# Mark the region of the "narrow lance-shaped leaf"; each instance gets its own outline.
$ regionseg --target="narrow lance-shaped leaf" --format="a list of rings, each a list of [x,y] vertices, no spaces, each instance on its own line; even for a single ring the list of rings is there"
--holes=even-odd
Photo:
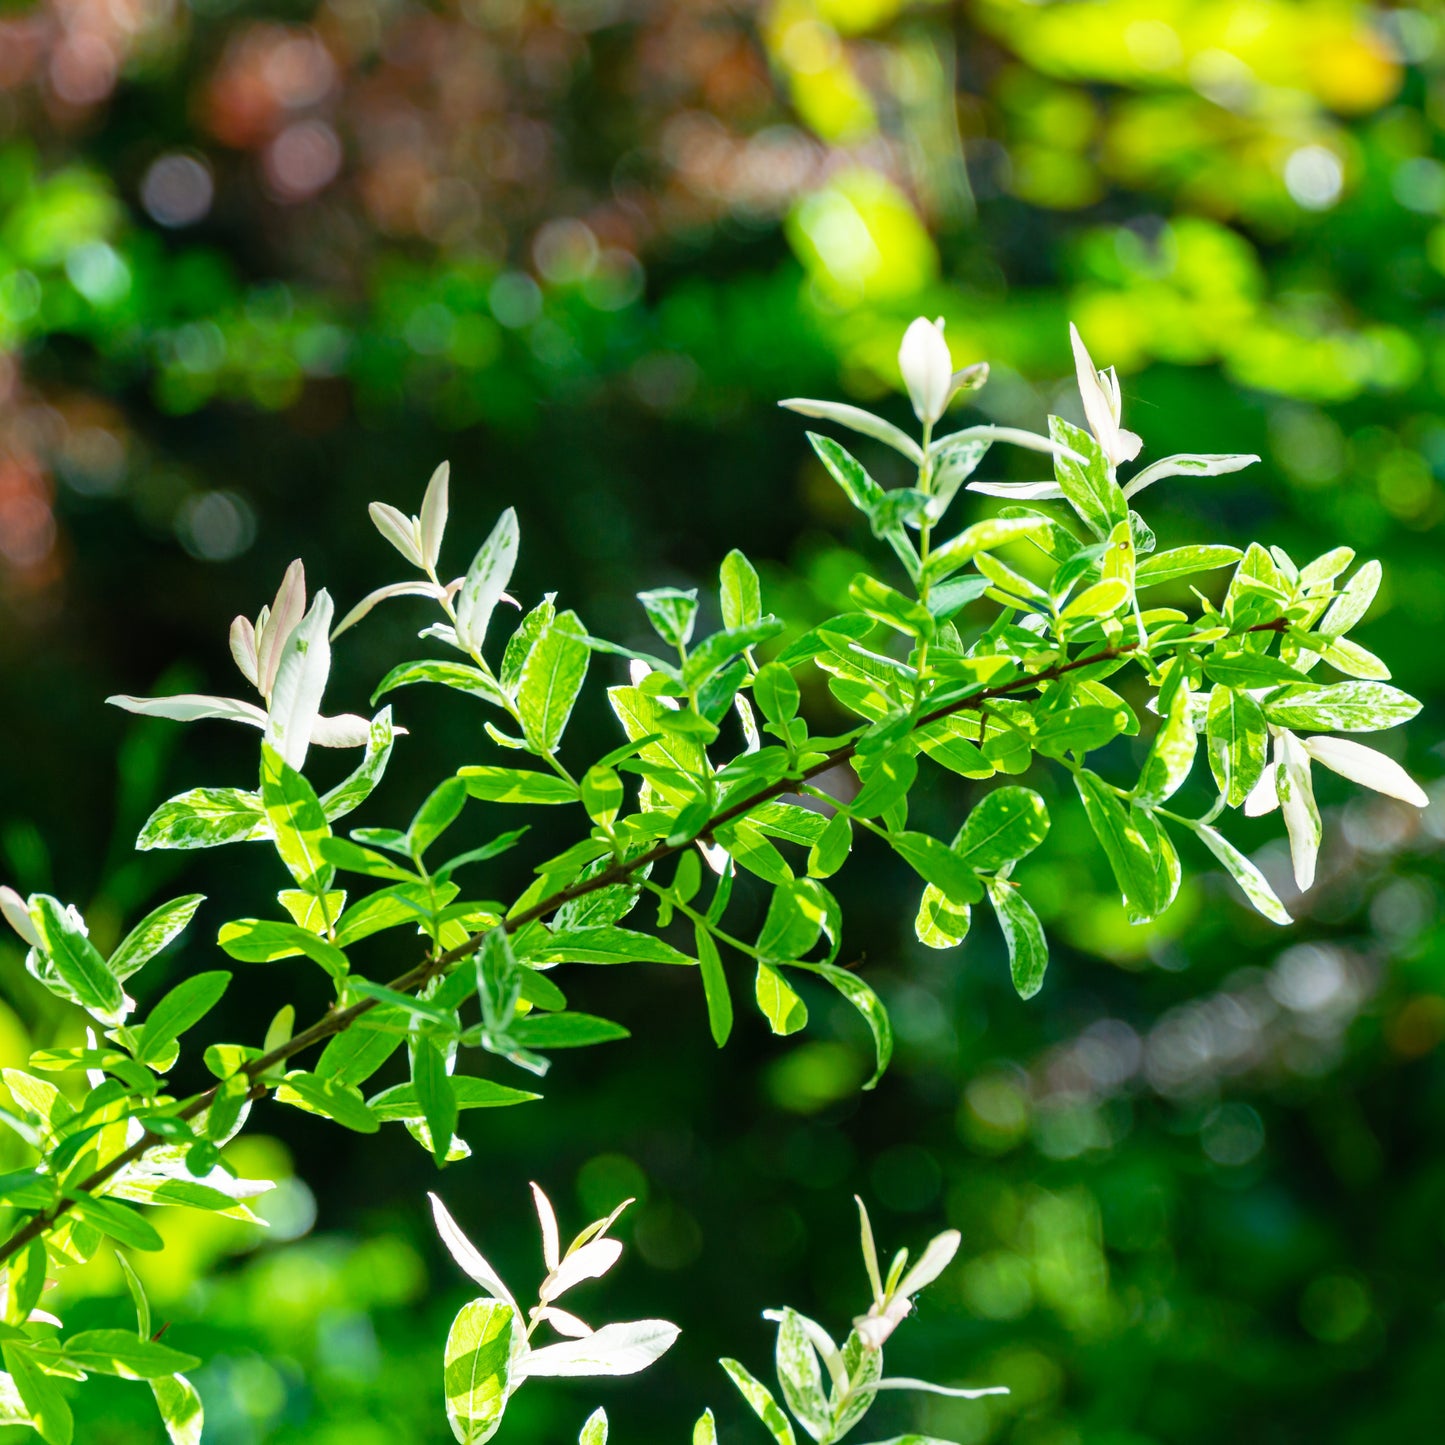
[[[473,651],[480,651],[492,616],[510,581],[516,560],[519,542],[519,530],[515,510],[509,507],[502,514],[488,538],[476,555],[456,599],[457,634],[464,647]]]
[[[1038,918],[1015,885],[1002,879],[989,879],[987,883],[988,895],[997,917],[1009,954],[1011,977],[1020,998],[1029,999],[1040,991],[1048,962],[1048,947],[1043,930]]]
[[[512,1386],[512,1361],[517,1325],[513,1306],[493,1300],[475,1300],[462,1307],[452,1323],[444,1353],[444,1386],[447,1414],[454,1436],[461,1445],[480,1445],[491,1438],[500,1426]]]
[[[310,743],[320,715],[320,706],[330,668],[330,631],[334,605],[325,589],[318,592],[307,615],[296,625],[282,647],[266,723],[266,740],[289,766],[299,771],[304,765]]]
[[[307,780],[277,752],[268,746],[262,746],[261,797],[281,859],[300,887],[314,893],[324,892],[334,875],[334,870],[321,853],[320,842],[331,835],[330,826],[319,800]]]

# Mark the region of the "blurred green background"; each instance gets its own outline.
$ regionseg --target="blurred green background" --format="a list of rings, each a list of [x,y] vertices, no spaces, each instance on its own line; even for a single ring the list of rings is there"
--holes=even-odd
[[[1162,542],[1264,539],[1304,559],[1343,541],[1386,562],[1385,588],[1361,637],[1427,705],[1409,738],[1411,767],[1431,786],[1445,673],[1440,527],[1445,510],[1445,8],[1310,0],[429,0],[9,0],[0,19],[0,876],[80,902],[103,942],[162,896],[210,894],[190,941],[145,974],[143,999],[215,959],[206,942],[223,918],[262,911],[281,878],[264,849],[135,856],[129,845],[150,806],[187,786],[250,782],[255,739],[219,724],[140,723],[101,706],[110,691],[235,690],[224,628],[268,598],[293,554],[345,605],[401,568],[364,516],[373,497],[413,509],[434,465],[452,459],[455,568],[505,504],[522,514],[521,594],[556,588],[601,636],[638,637],[637,587],[713,584],[722,554],[741,544],[762,567],[775,609],[803,618],[833,611],[869,540],[844,513],[778,396],[844,395],[902,417],[893,354],[911,316],[944,314],[956,362],[991,361],[984,416],[1037,427],[1050,406],[1073,416],[1066,319],[1123,375],[1126,415],[1148,451],[1259,451],[1261,467],[1210,481],[1164,483],[1144,498]],[[791,1302],[840,1329],[864,1298],[850,1192],[867,1196],[885,1248],[959,1226],[962,1255],[889,1350],[892,1371],[1013,1389],[1006,1401],[879,1405],[869,1435],[924,1427],[969,1445],[1303,1445],[1438,1439],[1445,1360],[1444,788],[1425,815],[1323,776],[1328,848],[1313,892],[1294,898],[1277,818],[1234,826],[1300,919],[1287,933],[1252,915],[1197,848],[1182,898],[1158,926],[1129,928],[1077,809],[1047,777],[1056,826],[1024,875],[1055,944],[1044,993],[1018,1002],[990,921],[951,954],[913,942],[914,883],[875,850],[844,874],[847,943],[892,1008],[901,1047],[881,1088],[861,1096],[869,1046],[852,1014],[820,997],[802,1040],[774,1041],[754,1016],[715,1054],[696,980],[664,970],[571,971],[574,1002],[627,1022],[634,1039],[559,1060],[540,1105],[474,1117],[475,1157],[441,1174],[400,1130],[364,1140],[294,1111],[263,1105],[233,1162],[281,1178],[269,1231],[162,1210],[167,1254],[138,1260],[179,1346],[196,1351],[213,1445],[378,1445],[445,1440],[439,1350],[464,1282],[432,1241],[423,1190],[434,1187],[518,1290],[541,1270],[525,1181],[537,1177],[575,1226],[633,1193],[624,1268],[576,1305],[591,1318],[664,1315],[686,1326],[680,1345],[643,1380],[524,1390],[501,1438],[564,1442],[602,1399],[619,1441],[672,1441],[711,1402],[731,1443],[762,1439],[713,1361],[728,1352],[764,1373],[772,1346],[761,1308]],[[416,691],[397,702],[413,733],[359,823],[402,821],[440,772],[492,751],[465,699]],[[387,665],[425,651],[405,602],[376,614],[340,648],[331,704],[357,711]],[[10,942],[0,943],[3,1062],[75,1034],[76,1020],[31,985]],[[241,976],[214,1036],[255,1041],[280,1001],[323,1007],[318,981],[282,964]],[[160,1441],[146,1392],[110,1382],[79,1397],[85,1445]],[[70,1323],[124,1323],[118,1276],[98,1265],[66,1280]],[[616,726],[594,698],[567,745],[578,761],[614,745]],[[923,825],[952,831],[969,793],[951,778],[919,805]],[[406,962],[380,945],[360,965],[383,978]],[[523,849],[492,881],[498,897],[524,877]]]

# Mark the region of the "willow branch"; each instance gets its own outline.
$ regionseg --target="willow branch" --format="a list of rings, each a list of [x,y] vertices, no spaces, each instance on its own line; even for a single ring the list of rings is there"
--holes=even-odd
[[[856,739],[834,749],[798,773],[784,777],[716,813],[697,833],[678,843],[661,842],[636,858],[618,861],[592,877],[577,880],[518,913],[509,914],[498,926],[510,934],[545,918],[569,902],[628,881],[634,874],[681,852],[766,803],[796,792],[799,786],[855,758],[859,746]],[[349,1029],[380,1002],[372,997],[344,1006],[335,1006],[304,1030],[240,1067],[234,1074],[195,1097],[168,1117],[189,1121],[204,1113],[233,1078],[244,1078],[250,1086],[248,1098],[262,1098],[271,1087],[263,1077],[298,1054]],[[96,1169],[49,1208],[31,1217],[0,1246],[0,1265],[45,1233],[74,1208],[75,1195],[89,1195],[156,1146],[173,1141],[147,1130],[126,1149]],[[1058,663],[995,687],[986,687],[918,716],[912,733],[943,719],[1063,678],[1074,672],[1119,659],[1141,649],[1138,640],[1118,644],[1084,657]],[[397,992],[413,992],[479,951],[492,929],[472,934],[460,944],[427,958],[386,985]],[[1248,627],[1247,632],[1282,632],[1287,625],[1281,620]]]

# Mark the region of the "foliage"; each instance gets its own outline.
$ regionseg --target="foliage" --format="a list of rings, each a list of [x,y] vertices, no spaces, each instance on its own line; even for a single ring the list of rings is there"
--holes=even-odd
[[[195,1361],[146,1340],[144,1294],[139,1343],[118,1331],[52,1335],[62,1322],[37,1308],[52,1269],[91,1257],[105,1242],[154,1251],[162,1237],[121,1200],[232,1213],[256,1185],[234,1179],[221,1154],[265,1096],[365,1134],[400,1120],[441,1167],[472,1152],[458,1129],[463,1110],[528,1104],[538,1096],[458,1068],[470,1049],[543,1076],[550,1051],[626,1037],[615,1022],[572,1009],[550,974],[558,965],[648,963],[698,967],[715,1042],[726,1043],[734,1011],[725,959],[754,968],[755,1003],[776,1035],[797,1033],[810,1017],[798,980],[820,978],[858,1010],[874,1039],[876,1085],[893,1053],[893,1024],[869,981],[839,964],[844,910],[827,884],[866,836],[900,856],[922,883],[917,936],[932,948],[960,944],[984,895],[997,913],[1018,995],[1038,993],[1049,959],[1042,927],[1011,874],[1050,831],[1044,798],[1014,782],[984,791],[950,842],[909,826],[910,795],[948,772],[969,779],[1022,776],[1041,758],[1069,771],[1132,924],[1154,923],[1176,900],[1183,869],[1169,825],[1197,834],[1267,918],[1289,921],[1265,876],[1212,826],[1227,807],[1281,808],[1301,890],[1311,883],[1321,835],[1309,759],[1413,803],[1426,799],[1398,765],[1366,746],[1323,735],[1389,729],[1419,711],[1376,657],[1346,637],[1372,600],[1381,572],[1342,546],[1300,568],[1280,548],[1189,545],[1162,552],[1131,499],[1158,478],[1235,470],[1252,457],[1165,457],[1122,484],[1116,472],[1143,444],[1122,426],[1118,382],[1072,337],[1088,431],[1052,416],[1047,436],[986,424],[934,435],[955,395],[984,383],[986,368],[955,371],[941,325],[918,319],[903,337],[899,367],[922,432],[919,440],[854,407],[806,399],[783,405],[890,445],[918,468],[914,485],[885,490],[839,442],[809,434],[822,464],[899,562],[910,591],[862,571],[847,586],[853,607],[781,645],[788,622],[764,610],[759,575],[739,551],[723,563],[715,631],[696,591],[662,587],[638,594],[662,654],[600,640],[547,593],[487,658],[519,554],[518,517],[505,510],[460,578],[440,580],[451,474],[439,467],[414,518],[373,503],[375,526],[424,578],[377,588],[336,625],[326,590],[307,602],[302,564],[292,563],[271,606],[232,623],[231,653],[267,706],[196,693],[109,701],[142,716],[236,721],[262,730],[258,790],[202,789],[168,800],[141,829],[141,848],[191,848],[266,840],[289,877],[274,917],[223,922],[217,944],[242,964],[304,957],[327,974],[335,1001],[298,1033],[292,1004],[280,1008],[260,1045],[214,1042],[203,1056],[217,1083],[196,1094],[168,1093],[183,1034],[200,1024],[230,985],[230,972],[196,973],[163,996],[140,1023],[123,985],[190,922],[202,900],[188,895],[151,912],[107,958],[76,909],[46,894],[0,894],[35,979],[91,1018],[84,1046],[35,1053],[30,1069],[88,1080],[78,1103],[36,1073],[6,1072],[15,1108],[2,1118],[30,1155],[3,1183],[16,1222],[7,1243],[6,1396],[49,1445],[69,1445],[73,1420],[54,1380],[101,1370],[150,1381],[172,1439],[193,1439],[201,1406],[181,1371]],[[592,1329],[553,1301],[616,1262],[615,1209],[561,1251],[553,1206],[534,1184],[548,1275],[524,1327],[518,1302],[434,1197],[437,1225],[453,1257],[486,1292],[456,1315],[444,1353],[448,1421],[462,1445],[492,1438],[514,1390],[531,1375],[630,1374],[657,1359],[678,1331],[659,1319]],[[403,661],[376,690],[435,682],[481,704],[495,755],[524,754],[542,765],[465,764],[425,796],[406,826],[333,829],[381,780],[396,736],[391,719],[322,715],[334,639],[384,601],[421,595],[442,613],[420,634],[466,659]],[[805,1316],[779,1316],[779,1379],[791,1410],[820,1443],[840,1439],[882,1388],[881,1346],[959,1246],[957,1232],[939,1236],[910,1271],[903,1253],[881,1277],[866,1212],[862,1240],[874,1301],[841,1350]],[[524,827],[428,863],[472,797],[492,806],[579,808],[591,825],[580,839],[532,866],[536,880],[508,905],[472,896],[477,868],[522,842]],[[595,652],[629,659],[632,681],[606,689],[625,741],[574,775],[560,750]],[[422,960],[384,983],[353,969],[356,945],[394,930],[423,942]],[[1050,456],[1053,483],[971,482],[990,447],[1002,441]],[[1159,718],[1136,782],[1125,788],[1087,765],[1118,739],[1141,732],[1140,712]],[[855,724],[839,735],[817,735],[799,709],[801,685],[816,669]],[[303,773],[312,743],[365,749],[353,774],[322,796]],[[1193,587],[1197,616],[1140,595],[1234,564],[1220,604]],[[934,533],[967,488],[1015,502],[938,543]],[[1193,774],[1202,734],[1216,801],[1200,817],[1165,807]],[[733,1360],[723,1364],[781,1445],[793,1434],[768,1391]],[[728,916],[743,877],[768,900],[755,938],[742,938]],[[362,1089],[404,1045],[408,1078],[367,1096]],[[657,901],[654,932],[622,925],[647,896]],[[540,1349],[529,1341],[544,1322],[567,1338]],[[340,876],[378,884],[353,903]],[[777,845],[807,850],[801,874]],[[815,1349],[834,1383],[825,1401]],[[1319,661],[1345,681],[1311,678]],[[292,1064],[323,1043],[311,1069]]]
[[[689,969],[568,969],[571,1007],[625,1024],[639,1045],[555,1054],[544,1106],[493,1110],[481,1156],[450,1168],[443,1190],[513,1280],[531,1259],[503,1184],[537,1175],[585,1219],[634,1194],[618,1311],[685,1320],[689,1331],[645,1389],[605,1397],[616,1438],[684,1438],[724,1354],[763,1359],[755,1303],[785,1298],[823,1321],[851,1313],[847,1193],[862,1192],[888,1235],[961,1228],[961,1254],[896,1349],[906,1373],[1004,1381],[1013,1393],[975,1403],[880,1397],[869,1432],[1056,1445],[1186,1445],[1296,1433],[1340,1445],[1431,1435],[1436,1407],[1443,999],[1438,704],[1441,343],[1440,6],[991,0],[763,3],[495,0],[223,7],[23,1],[0,12],[0,670],[7,679],[0,878],[78,903],[101,954],[165,898],[209,894],[200,918],[126,986],[145,1014],[177,981],[215,969],[215,922],[258,912],[280,883],[271,847],[129,851],[153,804],[211,778],[255,791],[254,730],[177,727],[96,709],[106,692],[236,694],[214,641],[235,612],[253,613],[298,550],[343,610],[377,581],[367,499],[410,496],[424,458],[453,457],[455,531],[477,541],[511,502],[525,534],[516,595],[556,585],[593,632],[651,652],[638,578],[709,593],[725,551],[745,545],[773,610],[805,630],[845,611],[872,532],[769,403],[789,390],[846,398],[898,422],[896,339],[913,314],[945,315],[954,355],[994,361],[980,419],[1029,427],[1048,409],[1086,420],[1055,385],[1069,358],[1067,317],[1118,367],[1129,421],[1157,455],[1226,444],[1260,465],[1139,497],[1161,546],[1256,536],[1310,559],[1344,541],[1385,565],[1376,599],[1348,637],[1385,656],[1426,717],[1383,743],[1438,799],[1424,814],[1310,764],[1324,836],[1313,889],[1298,892],[1281,817],[1216,819],[1298,922],[1285,929],[1235,904],[1227,868],[1169,824],[1190,868],[1161,920],[1131,927],[1066,769],[1030,775],[1054,826],[1014,873],[1050,942],[1049,986],[1019,1008],[992,909],[979,909],[964,951],[916,942],[917,874],[880,844],[843,875],[848,951],[892,1015],[894,1059],[871,1095],[865,1028],[821,979],[794,976],[809,1028],[782,1052],[749,1004],[720,1054],[698,1048],[706,993]],[[280,1182],[246,1202],[261,1224],[179,1207],[146,1211],[167,1248],[134,1256],[170,1340],[210,1362],[194,1373],[214,1445],[362,1445],[448,1438],[435,1359],[461,1295],[423,1226],[408,1132],[355,1133],[288,1106],[261,1109],[224,1155],[238,1172]],[[405,724],[369,810],[403,822],[435,781],[437,762],[477,759],[476,712],[440,686],[381,697]],[[83,1015],[24,972],[25,945],[0,928],[0,1063],[84,1044]],[[353,711],[408,645],[406,601],[339,639],[326,711]],[[86,1445],[156,1440],[151,1391],[102,1375],[69,1395]],[[120,1267],[103,1249],[47,1299],[73,1330],[131,1326]],[[265,1036],[268,998],[236,980],[192,1035],[175,1080],[201,1089],[200,1043]],[[525,890],[530,860],[567,847],[572,808],[552,807],[486,869],[496,899]],[[513,1397],[508,1432],[572,1439],[585,1402],[561,1383]],[[587,687],[567,731],[567,760],[604,755],[619,739],[601,687]],[[909,827],[952,838],[958,786],[915,790]],[[885,487],[904,486],[914,469],[886,446],[834,432]],[[330,976],[307,965],[287,983],[302,1022],[326,1008]],[[487,843],[492,806],[468,805],[437,857]],[[799,706],[824,732],[849,726],[818,671]],[[313,749],[307,772],[323,796],[361,755]],[[1040,457],[995,446],[986,475],[1032,482]],[[1132,783],[1153,720],[1096,768]],[[28,1146],[0,1130],[0,1173],[23,1165]],[[763,921],[743,885],[740,935]],[[1299,735],[1346,758],[1350,738]]]

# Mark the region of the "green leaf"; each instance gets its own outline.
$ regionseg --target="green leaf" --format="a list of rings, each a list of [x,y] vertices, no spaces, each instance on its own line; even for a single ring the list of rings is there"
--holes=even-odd
[[[510,581],[516,560],[519,542],[519,530],[515,510],[507,507],[474,558],[455,600],[457,638],[468,651],[480,652],[494,611]]]
[[[151,1010],[145,1022],[143,1040],[137,1056],[140,1062],[150,1063],[164,1056],[169,1046],[183,1033],[203,1018],[225,993],[232,976],[227,971],[211,971],[192,976],[174,987]]]
[[[747,650],[775,636],[785,627],[779,619],[767,617],[740,627],[716,632],[707,638],[692,651],[683,670],[683,681],[689,687],[700,687],[709,679],[713,679],[705,696],[712,697],[715,689],[722,689],[731,684],[733,674],[739,667],[738,685],[746,678],[746,665],[739,660],[719,677],[713,676]],[[698,706],[714,721],[722,715],[714,702],[710,711],[704,708],[705,697],[700,693]]]
[[[904,751],[892,751],[856,764],[863,784],[847,808],[854,817],[874,817],[885,812],[907,796],[917,776],[917,763],[914,757]]]
[[[182,1374],[151,1380],[151,1386],[158,1409],[172,1445],[201,1445],[204,1418],[201,1400],[193,1385]]]
[[[137,1332],[140,1338],[145,1339],[151,1337],[151,1312],[149,1302],[143,1285],[133,1266],[125,1254],[117,1250],[115,1256],[124,1276],[137,1313]]]
[[[371,700],[373,706],[379,698],[397,688],[423,682],[436,683],[484,700],[505,709],[507,700],[492,678],[482,670],[471,665],[453,661],[435,660],[419,660],[398,665],[389,671],[373,693]]]
[[[567,930],[559,929],[527,943],[525,957],[537,964],[568,962],[603,964],[647,962],[681,965],[691,964],[693,960],[663,940],[641,932],[614,927],[596,927]]]
[[[320,853],[320,841],[331,835],[330,826],[319,800],[308,781],[267,744],[262,744],[261,796],[277,850],[283,862],[300,887],[312,892],[321,892],[328,886],[335,870]]]
[[[121,981],[128,979],[183,931],[204,899],[204,895],[194,894],[178,898],[160,906],[145,916],[129,933],[111,955],[108,964],[110,972]]]
[[[695,927],[695,942],[704,990],[710,1030],[716,1045],[720,1048],[726,1043],[733,1025],[733,1007],[725,973],[717,946],[709,930],[700,922]]]
[[[695,1423],[692,1436],[692,1445],[718,1445],[718,1440],[715,1419],[709,1408]]]
[[[105,960],[86,935],[77,915],[49,895],[36,895],[31,902],[31,918],[40,936],[44,952],[66,990],[85,1008],[108,1024],[120,1024],[127,1004],[119,979],[110,971]]]
[[[86,1371],[108,1374],[134,1380],[162,1377],[198,1365],[199,1360],[158,1342],[141,1338],[129,1331],[118,1329],[96,1329],[82,1332],[65,1339],[59,1346],[65,1358]]]
[[[465,805],[467,792],[464,782],[453,776],[439,784],[423,803],[409,825],[405,840],[408,852],[418,859],[454,823]]]
[[[458,1104],[441,1049],[430,1038],[418,1037],[413,1041],[411,1066],[412,1084],[431,1138],[434,1157],[439,1167],[445,1162],[455,1132],[458,1115]]]
[[[499,678],[502,690],[508,697],[514,698],[521,681],[523,669],[532,650],[541,636],[556,621],[555,593],[547,593],[539,604],[526,614],[507,642],[502,661]],[[579,639],[585,643],[585,636]]]
[[[1054,454],[1055,478],[1066,499],[1093,533],[1101,539],[1108,535],[1116,523],[1127,520],[1127,505],[1121,489],[1110,477],[1108,463],[1095,439],[1087,432],[1058,417],[1049,416],[1049,432],[1052,440],[1076,454],[1082,462],[1060,452]]]
[[[342,782],[320,797],[321,805],[327,819],[333,821],[352,812],[371,794],[383,775],[390,759],[394,741],[394,730],[390,706],[384,708],[372,719],[363,760]]]
[[[406,1015],[384,1006],[373,1010],[344,1032],[333,1037],[322,1052],[316,1066],[316,1073],[325,1078],[335,1078],[346,1084],[358,1085],[370,1079],[401,1045],[407,1024]]]
[[[887,842],[913,869],[926,882],[938,888],[956,905],[964,906],[981,898],[982,889],[972,865],[942,841],[929,835],[915,832],[889,833]]]
[[[334,1077],[326,1078],[301,1070],[287,1072],[275,1095],[278,1102],[293,1104],[309,1112],[330,1118],[344,1127],[360,1133],[375,1133],[381,1121],[369,1110],[358,1089]]]
[[[578,801],[579,794],[576,788],[560,777],[547,773],[493,766],[468,766],[459,770],[457,776],[461,778],[471,796],[487,801],[515,804],[557,805]]]
[[[1047,942],[1040,921],[1015,884],[1001,879],[986,880],[988,893],[1008,949],[1012,981],[1020,997],[1025,1000],[1033,997],[1041,989],[1048,962]]]
[[[1320,624],[1320,631],[1334,637],[1343,635],[1364,618],[1378,591],[1382,577],[1382,568],[1378,561],[1370,560],[1361,566],[1333,602]]]
[[[1092,585],[1076,596],[1064,607],[1060,615],[1065,622],[1104,618],[1112,615],[1129,601],[1131,592],[1127,583],[1121,578],[1109,578]]]
[[[137,850],[166,849],[192,849],[216,846],[232,842],[261,840],[270,837],[270,829],[258,794],[231,788],[197,788],[176,796],[159,806],[144,824],[136,842]]]
[[[1128,729],[1130,713],[1122,706],[1114,707],[1089,704],[1073,704],[1044,716],[1039,723],[1033,740],[1036,750],[1049,756],[1061,758],[1067,753],[1083,754],[1102,747]]]
[[[511,1363],[517,1333],[514,1307],[491,1299],[477,1299],[462,1307],[454,1319],[446,1342],[444,1360],[444,1387],[447,1415],[455,1437],[463,1445],[480,1445],[495,1434],[500,1425],[511,1388]]]
[[[786,881],[775,887],[757,943],[758,950],[771,960],[791,960],[799,958],[814,947],[836,908],[830,896],[816,880],[805,878]]]
[[[109,1198],[102,1198],[76,1191],[72,1196],[74,1212],[81,1218],[108,1236],[134,1248],[150,1252],[160,1251],[164,1247],[162,1237],[141,1215]]]
[[[1136,569],[1135,586],[1140,589],[1179,580],[1198,573],[1236,564],[1243,555],[1237,548],[1220,545],[1191,545],[1159,552],[1139,563]]]
[[[1230,874],[1255,909],[1268,919],[1280,925],[1289,925],[1293,920],[1263,874],[1250,859],[1212,827],[1201,822],[1191,824],[1193,830]]]
[[[450,1076],[453,1095],[458,1111],[478,1108],[505,1107],[537,1100],[540,1096],[534,1093],[516,1089],[480,1077],[459,1074]],[[368,1107],[380,1122],[394,1122],[424,1119],[424,1111],[413,1083],[403,1083],[382,1091],[368,1100]]]
[[[637,594],[654,629],[662,640],[679,649],[683,649],[692,637],[698,603],[696,589],[659,588]]]
[[[788,669],[773,661],[763,666],[753,679],[752,688],[754,698],[767,721],[779,725],[786,724],[797,715],[800,699],[798,684]]]
[[[578,638],[585,632],[575,612],[566,611],[543,631],[528,655],[522,669],[517,695],[517,702],[528,741],[538,751],[551,752],[558,746],[584,682],[590,659],[590,648]]]
[[[271,962],[301,954],[310,958],[336,979],[345,977],[350,968],[344,951],[319,936],[295,924],[253,919],[242,919],[225,924],[218,933],[217,944],[231,957],[243,962]]]
[[[1210,680],[1220,685],[1237,689],[1248,689],[1275,686],[1282,683],[1308,682],[1307,675],[1270,654],[1241,651],[1232,653],[1216,652],[1206,654],[1203,659],[1204,670]]]
[[[605,1410],[599,1407],[586,1421],[579,1435],[578,1445],[607,1445],[608,1437],[608,1420]]]
[[[1159,830],[1147,813],[1131,805],[1127,810],[1107,784],[1089,770],[1081,770],[1074,778],[1089,822],[1110,864],[1132,923],[1147,923],[1160,915],[1172,901],[1174,889],[1158,867]]]
[[[778,969],[759,961],[755,983],[755,995],[758,1006],[774,1034],[786,1036],[799,1031],[806,1026],[808,1015],[807,1007]]]
[[[514,1021],[508,1033],[514,1041],[529,1049],[547,1049],[589,1046],[629,1038],[631,1033],[623,1026],[613,1021],[585,1013],[566,1012],[562,1013],[535,1013]]]
[[[1181,682],[1174,693],[1167,717],[1156,735],[1135,790],[1135,796],[1145,802],[1160,803],[1172,796],[1189,776],[1197,750],[1197,736],[1192,719],[1192,695],[1186,682]]]
[[[1222,795],[1230,806],[1240,806],[1258,781],[1267,761],[1268,733],[1265,716],[1258,703],[1247,693],[1216,685],[1211,693],[1206,720],[1206,739],[1211,770]]]
[[[832,1420],[824,1392],[822,1373],[816,1350],[797,1313],[786,1307],[779,1311],[778,1330],[775,1347],[775,1368],[785,1401],[794,1416],[815,1441],[831,1433]]]
[[[581,798],[585,809],[593,821],[609,827],[616,819],[623,805],[625,796],[622,780],[613,768],[594,765],[583,775],[581,782]]]
[[[1396,688],[1378,682],[1351,681],[1331,685],[1291,687],[1267,699],[1264,704],[1265,714],[1271,722],[1293,729],[1325,731],[1364,732],[1385,729],[1410,720],[1421,710],[1417,700]]]
[[[823,977],[858,1010],[872,1035],[875,1047],[875,1072],[862,1088],[869,1090],[874,1088],[887,1068],[893,1051],[893,1037],[889,1015],[875,992],[861,977],[832,963],[803,963],[796,966]]]
[[[1051,525],[1046,517],[1031,516],[990,518],[973,524],[932,552],[924,568],[924,579],[931,583],[939,582],[978,556],[1024,539],[1031,539],[1048,531]]]
[[[761,588],[757,572],[741,550],[732,549],[724,559],[720,571],[720,602],[724,627],[730,630],[760,621],[762,615]]]
[[[44,1238],[36,1238],[10,1258],[6,1271],[5,1320],[10,1324],[23,1325],[32,1311],[39,1303],[47,1281],[49,1261]]]
[[[734,1359],[722,1358],[720,1364],[773,1437],[777,1445],[796,1445],[794,1433],[786,1416],[769,1390]]]
[[[1047,835],[1050,823],[1046,805],[1038,792],[1019,786],[1005,786],[987,793],[973,809],[960,831],[954,845],[959,856],[972,868],[991,871],[1018,861],[1037,848]]]
[[[6,1341],[0,1347],[6,1368],[12,1378],[35,1429],[46,1445],[70,1445],[73,1437],[73,1417],[69,1406],[55,1381],[45,1371],[37,1359],[36,1351],[17,1342]]]
[[[954,947],[966,937],[971,923],[971,911],[969,905],[956,906],[950,902],[942,890],[930,884],[924,890],[915,921],[915,933],[919,941],[932,948],[943,949]]]
[[[851,851],[853,840],[852,821],[846,813],[839,812],[834,814],[816,841],[811,846],[808,863],[809,876],[824,878],[831,876],[843,866]]]
[[[873,511],[884,500],[885,492],[857,460],[839,444],[829,438],[810,432],[806,437],[824,466],[843,491],[852,505],[865,516],[871,518]]]
[[[345,871],[373,877],[390,879],[405,884],[415,884],[418,880],[417,875],[393,860],[348,839],[329,837],[320,840],[319,847],[322,857],[329,863]],[[373,836],[377,830],[357,829],[357,834],[364,836]],[[398,835],[399,840],[404,842],[404,835]]]
[[[905,634],[922,639],[931,639],[935,630],[934,618],[926,606],[909,598],[892,587],[869,575],[859,573],[849,585],[849,596],[862,612],[887,626]]]

